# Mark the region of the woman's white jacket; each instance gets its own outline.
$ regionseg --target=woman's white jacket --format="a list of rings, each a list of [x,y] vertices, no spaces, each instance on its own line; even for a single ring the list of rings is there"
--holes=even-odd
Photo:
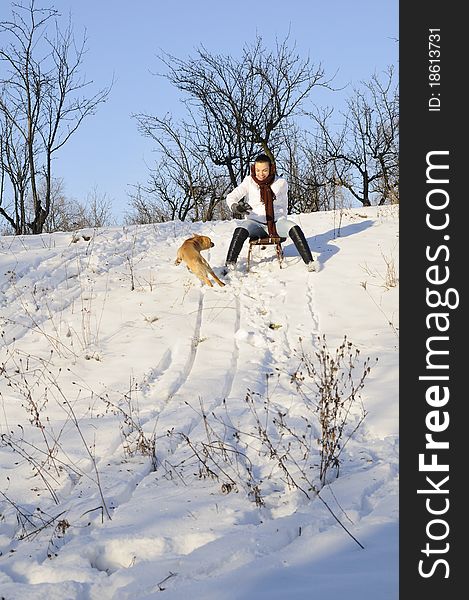
[[[266,224],[266,220],[265,207],[261,200],[260,188],[249,174],[244,179],[240,185],[235,188],[227,195],[226,199],[229,209],[233,203],[238,202],[243,198],[252,207],[252,211],[248,214],[248,218],[261,223]],[[271,184],[271,188],[275,195],[274,204],[274,216],[276,221],[281,217],[287,217],[288,211],[288,199],[287,195],[288,189],[288,185],[286,180],[282,178],[276,178],[274,182]]]

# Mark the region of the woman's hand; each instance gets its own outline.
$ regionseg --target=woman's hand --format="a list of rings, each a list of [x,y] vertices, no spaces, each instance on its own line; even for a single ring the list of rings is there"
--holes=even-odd
[[[243,218],[247,215],[252,211],[252,207],[243,199],[238,202],[231,205],[231,210],[233,218]]]

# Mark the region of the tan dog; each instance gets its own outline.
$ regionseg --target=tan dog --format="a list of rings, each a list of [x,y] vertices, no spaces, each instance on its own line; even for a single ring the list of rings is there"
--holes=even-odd
[[[215,245],[208,236],[201,236],[197,234],[187,240],[178,248],[175,264],[179,265],[183,260],[186,264],[188,269],[198,277],[203,282],[212,287],[214,286],[208,277],[209,274],[221,287],[225,285],[215,274],[206,260],[200,254],[201,250],[207,250]]]

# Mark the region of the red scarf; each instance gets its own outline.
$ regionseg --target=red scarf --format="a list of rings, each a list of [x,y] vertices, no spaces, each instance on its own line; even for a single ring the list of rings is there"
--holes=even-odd
[[[267,222],[268,233],[270,237],[278,237],[278,235],[275,224],[274,211],[273,203],[275,198],[275,195],[271,188],[271,184],[275,181],[275,164],[270,164],[270,171],[269,175],[265,180],[261,181],[258,180],[255,174],[255,163],[251,167],[251,176],[260,189],[261,200],[265,207],[266,218]]]

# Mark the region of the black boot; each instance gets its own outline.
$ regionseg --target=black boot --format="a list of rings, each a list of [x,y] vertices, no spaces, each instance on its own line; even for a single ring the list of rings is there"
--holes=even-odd
[[[249,235],[248,231],[244,227],[239,227],[234,230],[232,238],[225,262],[226,267],[223,274],[226,274],[228,270],[227,268],[231,267],[233,268],[236,263],[240,252],[245,241]]]
[[[292,227],[289,231],[289,235],[291,239],[295,245],[302,259],[308,268],[312,268],[314,264],[314,261],[309,247],[303,232],[300,227],[296,225]]]

